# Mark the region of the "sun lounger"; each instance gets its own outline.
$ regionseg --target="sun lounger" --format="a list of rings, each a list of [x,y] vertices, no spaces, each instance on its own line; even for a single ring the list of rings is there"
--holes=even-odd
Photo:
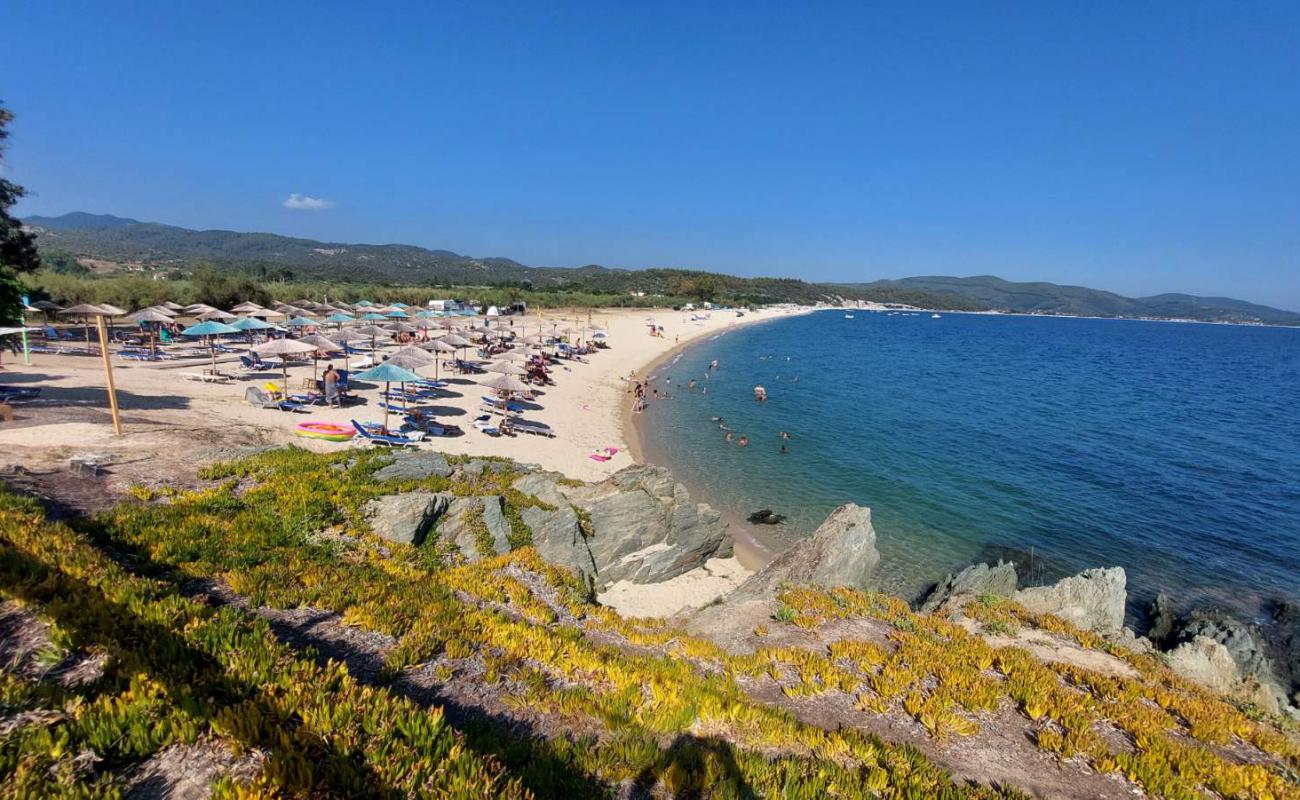
[[[371,430],[365,425],[355,420],[350,420],[357,432],[358,436],[373,445],[390,447],[399,446],[416,446],[424,437],[423,432],[416,432],[406,435],[385,434]]]
[[[483,402],[488,405],[499,408],[504,404],[506,410],[517,413],[521,413],[527,409],[521,404],[505,401],[500,398],[489,396],[482,396]]]
[[[490,436],[497,436],[501,435],[500,428],[492,422],[490,415],[484,414],[474,420],[473,425],[474,428]]]
[[[516,419],[511,421],[510,425],[516,431],[533,435],[543,436],[549,438],[554,438],[556,434],[550,426],[537,421],[529,420]]]
[[[208,383],[227,383],[231,380],[230,377],[219,373],[215,374],[207,373],[183,372],[178,375],[185,380]]]
[[[268,392],[258,387],[247,387],[245,394],[245,399],[251,405],[258,408],[297,412],[307,412],[303,405],[289,400],[279,400]]]

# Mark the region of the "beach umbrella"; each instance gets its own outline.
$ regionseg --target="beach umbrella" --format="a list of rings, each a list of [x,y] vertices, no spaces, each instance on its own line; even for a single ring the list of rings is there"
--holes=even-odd
[[[273,339],[250,349],[252,352],[265,356],[277,356],[281,358],[285,391],[287,395],[288,384],[287,371],[287,363],[284,359],[285,356],[303,355],[314,352],[316,349],[313,345],[292,339]]]
[[[456,349],[454,345],[445,342],[439,339],[421,343],[417,346],[422,349],[433,352],[439,352],[454,353]],[[435,380],[438,380],[438,370],[439,362],[435,359]]]
[[[64,315],[80,315],[84,318],[95,317],[103,365],[105,370],[107,392],[109,397],[110,411],[115,433],[120,436],[122,434],[120,417],[109,354],[108,336],[105,322],[106,318],[114,315],[115,307],[110,306],[106,308],[89,304],[81,304],[61,311]],[[87,328],[86,335],[89,342],[89,334]]]
[[[405,309],[410,307],[409,305],[402,302],[395,302],[390,305],[395,308]]]
[[[391,382],[415,382],[421,380],[420,376],[407,369],[385,362],[361,372],[352,377],[357,380],[384,382],[385,386],[385,397],[389,394]],[[388,404],[387,400],[384,404],[384,418],[382,427],[387,432]]]
[[[316,321],[300,316],[295,316],[282,323],[288,327],[305,327],[314,326],[318,324]]]
[[[88,344],[90,342],[89,331],[89,319],[93,317],[107,316],[111,313],[99,306],[90,304],[79,304],[71,307],[65,308],[58,312],[62,316],[81,316],[83,320],[85,338]]]
[[[531,387],[517,378],[511,375],[501,375],[480,381],[480,385],[500,391],[505,392],[510,392],[521,393],[530,391]]]
[[[152,308],[147,308],[126,316],[127,321],[135,323],[170,324],[173,320],[170,316]],[[149,327],[151,351],[152,356],[157,357],[157,327]]]
[[[172,311],[177,312],[183,311],[185,307],[172,301],[164,301],[161,305],[167,308]]]
[[[125,315],[127,311],[113,305],[105,303],[102,303],[97,306],[104,310],[109,316],[118,316]]]
[[[261,330],[274,329],[278,327],[252,316],[248,316],[239,318],[233,322],[229,323],[232,327],[249,334],[248,340],[251,345],[253,339],[252,332]]]
[[[233,327],[217,321],[205,321],[181,331],[182,335],[191,336],[207,336],[212,359],[212,374],[217,374],[215,351],[215,336],[239,333],[239,329]]]
[[[142,310],[154,311],[164,315],[173,321],[176,317],[178,313],[163,304],[152,306]]]
[[[350,352],[347,346],[347,342],[368,339],[369,337],[363,335],[354,329],[341,328],[331,335],[330,339],[342,346],[345,360],[345,370],[350,370]]]
[[[242,314],[263,309],[260,305],[250,301],[246,301],[230,309],[233,313]]]
[[[485,367],[486,371],[508,375],[520,376],[528,374],[528,370],[518,364],[507,361],[500,361],[489,364]]]
[[[197,303],[184,307],[183,313],[190,316],[217,310],[212,306],[202,303]]]
[[[370,337],[373,351],[377,345],[376,339],[381,336],[386,338],[391,337],[392,332],[384,328],[375,325],[359,326],[354,329],[355,332]]]
[[[409,316],[406,312],[399,308],[394,308],[385,312],[385,317],[396,318],[406,318]]]
[[[214,310],[205,312],[197,316],[197,319],[201,321],[223,321],[235,319],[237,315],[215,309]]]
[[[359,300],[353,306],[359,308],[364,307],[368,308],[373,306],[374,304],[367,300]]]
[[[375,312],[368,312],[360,317],[361,320],[379,321],[383,321],[387,319],[383,314]]]
[[[389,357],[389,361],[399,356],[405,359],[419,362],[420,366],[425,366],[437,363],[437,357],[432,355],[426,350],[416,345],[409,345],[400,349]]]
[[[317,335],[307,335],[299,338],[298,341],[316,346],[317,350],[312,354],[313,364],[313,380],[316,380],[317,370],[317,363],[318,359],[322,353],[342,352],[345,349],[337,343],[323,336]]]
[[[273,329],[278,327],[253,316],[240,317],[229,325],[241,331],[251,331]]]
[[[325,319],[326,322],[342,325],[342,324],[356,321],[356,318],[348,314],[341,311],[337,311]]]

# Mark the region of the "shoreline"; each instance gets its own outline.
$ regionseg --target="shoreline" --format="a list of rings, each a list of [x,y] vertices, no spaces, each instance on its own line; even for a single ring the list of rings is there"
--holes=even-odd
[[[781,552],[772,547],[737,510],[709,505],[722,516],[732,535],[735,551],[735,557],[746,570],[755,572],[776,558]],[[624,402],[620,415],[624,439],[635,463],[666,466],[658,461],[647,458],[647,451],[654,449],[647,445],[646,432],[638,414],[632,413],[632,402]],[[648,378],[656,374],[669,362],[688,347],[699,343],[710,331],[706,330],[676,344],[636,369],[637,374]],[[748,325],[835,309],[799,306],[780,313],[755,319],[751,322],[728,326],[722,329],[723,333]],[[692,487],[686,486],[695,502],[705,502]]]

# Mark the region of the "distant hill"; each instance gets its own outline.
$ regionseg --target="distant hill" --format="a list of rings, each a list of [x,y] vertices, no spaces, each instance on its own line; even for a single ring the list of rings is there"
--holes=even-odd
[[[571,268],[537,268],[503,257],[482,258],[403,244],[363,244],[326,242],[267,233],[248,233],[224,230],[198,230],[113,216],[75,212],[56,217],[29,216],[23,223],[37,232],[37,245],[44,255],[76,265],[69,256],[94,260],[97,271],[122,267],[161,271],[189,271],[204,264],[268,279],[313,279],[417,285],[517,285],[542,291],[569,290],[608,294],[643,292],[649,295],[714,297],[756,303],[868,300],[950,310],[987,310],[1091,316],[1180,318],[1215,321],[1300,325],[1300,314],[1227,298],[1206,298],[1174,293],[1135,299],[1100,290],[1042,282],[1014,283],[991,276],[961,277],[928,276],[852,284],[817,284],[789,278],[746,278],[682,269],[625,270],[593,265]]]
[[[1037,313],[1084,316],[1191,319],[1204,321],[1300,325],[1300,314],[1231,298],[1201,297],[1183,294],[1162,294],[1149,297],[1131,298],[1107,291],[1045,282],[1011,282],[992,276],[959,277],[937,276],[923,276],[851,285],[847,288],[863,290],[907,289],[969,300],[992,309],[1023,313]]]
[[[973,310],[984,307],[958,297],[928,294],[911,288],[864,290],[813,284],[794,279],[746,278],[681,269],[624,270],[592,265],[574,268],[535,268],[501,257],[480,258],[403,244],[356,244],[318,241],[266,233],[247,233],[223,230],[196,230],[111,216],[77,212],[56,217],[29,217],[23,223],[37,232],[38,248],[47,256],[93,259],[101,272],[105,263],[161,271],[187,271],[206,264],[263,278],[310,279],[416,285],[521,285],[544,291],[565,289],[608,294],[645,293],[649,295],[712,297],[756,303],[836,301],[841,298],[910,303],[959,310]]]

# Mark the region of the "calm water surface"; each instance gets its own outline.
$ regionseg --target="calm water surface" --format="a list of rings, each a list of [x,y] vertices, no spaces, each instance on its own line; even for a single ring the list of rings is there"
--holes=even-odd
[[[743,515],[768,507],[790,518],[771,535],[785,542],[812,531],[832,508],[848,500],[871,507],[882,553],[885,588],[911,596],[950,570],[979,559],[1013,558],[1038,581],[1094,566],[1121,565],[1128,570],[1133,608],[1162,588],[1186,603],[1220,602],[1251,614],[1268,597],[1300,598],[1300,330],[1130,321],[967,315],[923,315],[821,312],[739,329],[690,347],[678,360],[657,370],[657,384],[670,397],[653,403],[642,419],[648,459],[668,466],[703,499]],[[725,442],[716,417],[751,441],[747,448]],[[765,385],[771,400],[755,404],[752,387]],[[782,430],[789,432],[788,454],[778,452]],[[713,358],[720,366],[704,379]]]

